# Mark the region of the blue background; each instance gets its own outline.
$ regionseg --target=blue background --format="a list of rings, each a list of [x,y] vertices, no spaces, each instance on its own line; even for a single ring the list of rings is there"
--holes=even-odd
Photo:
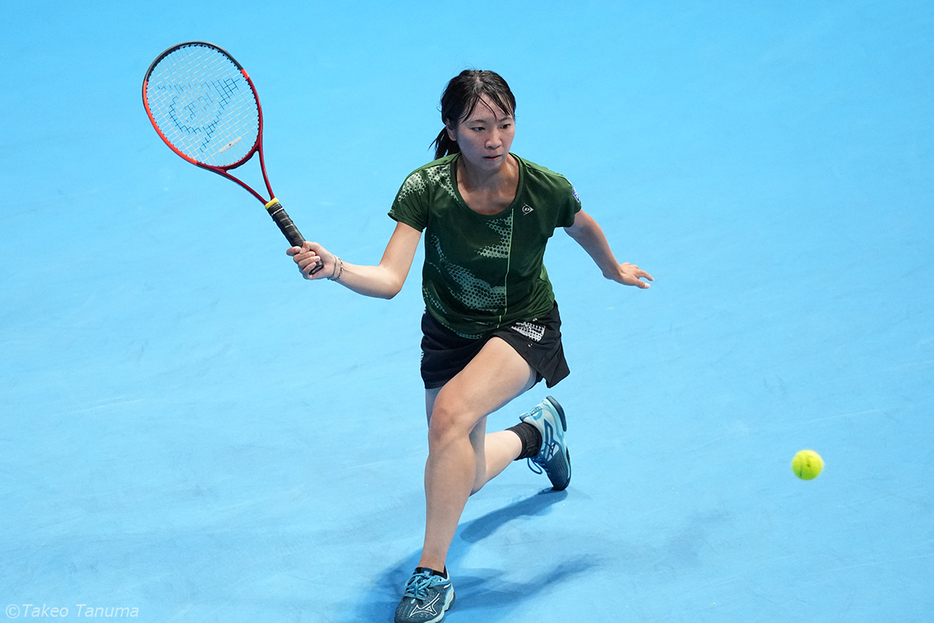
[[[2,8],[0,178],[6,197],[0,225],[0,604],[59,606],[137,607],[142,621],[388,621],[422,544],[425,426],[418,363],[420,296],[416,272],[393,302],[364,299],[332,283],[305,283],[284,254],[286,243],[255,200],[234,185],[188,165],[165,148],[145,117],[140,96],[142,76],[155,56],[174,43],[198,38],[224,46],[250,71],[264,105],[267,164],[273,187],[303,232],[354,263],[377,263],[394,223],[384,215],[405,174],[432,158],[427,146],[441,128],[437,105],[446,80],[466,67],[495,69],[508,80],[518,100],[516,153],[569,176],[621,259],[640,264],[658,280],[648,292],[606,282],[580,248],[559,231],[546,258],[560,300],[572,376],[552,391],[567,409],[575,476],[566,493],[545,492],[547,482],[517,463],[470,501],[449,562],[459,597],[449,621],[927,621],[934,610],[934,450],[932,444],[934,161],[934,4],[919,1],[735,2],[296,2],[9,3]],[[828,466],[818,480],[801,482],[790,471],[791,456],[805,446],[821,452]],[[491,427],[507,427],[545,392],[541,386],[491,418]]]

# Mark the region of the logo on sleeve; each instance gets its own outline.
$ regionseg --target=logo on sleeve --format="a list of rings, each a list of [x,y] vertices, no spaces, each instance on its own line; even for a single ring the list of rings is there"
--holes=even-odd
[[[581,201],[577,192],[575,188],[572,185],[572,194],[575,199],[578,203],[581,203]]]

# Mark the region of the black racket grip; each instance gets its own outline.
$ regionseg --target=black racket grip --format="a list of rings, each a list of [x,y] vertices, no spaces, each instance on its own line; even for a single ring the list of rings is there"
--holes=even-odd
[[[274,199],[266,204],[266,208],[271,217],[291,245],[296,247],[300,247],[306,241],[282,205],[278,200]],[[323,268],[323,264],[320,260],[311,271],[313,275]]]

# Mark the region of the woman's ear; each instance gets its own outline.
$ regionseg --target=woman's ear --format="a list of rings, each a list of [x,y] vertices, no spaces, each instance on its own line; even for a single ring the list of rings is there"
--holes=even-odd
[[[457,138],[455,129],[450,126],[450,125],[446,123],[445,126],[448,136],[452,141],[457,142]]]

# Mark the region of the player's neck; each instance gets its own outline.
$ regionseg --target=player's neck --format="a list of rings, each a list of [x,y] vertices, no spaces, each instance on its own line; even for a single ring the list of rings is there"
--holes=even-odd
[[[459,160],[457,172],[457,186],[462,198],[470,209],[480,214],[491,215],[497,214],[507,209],[514,201],[518,188],[519,173],[518,164],[513,157],[509,155],[508,162],[504,162],[502,167],[489,171],[472,167],[463,158]]]
[[[458,185],[470,192],[496,192],[515,187],[519,176],[518,164],[512,155],[508,154],[501,166],[491,169],[484,168],[473,165],[464,157],[458,158],[457,171]]]

